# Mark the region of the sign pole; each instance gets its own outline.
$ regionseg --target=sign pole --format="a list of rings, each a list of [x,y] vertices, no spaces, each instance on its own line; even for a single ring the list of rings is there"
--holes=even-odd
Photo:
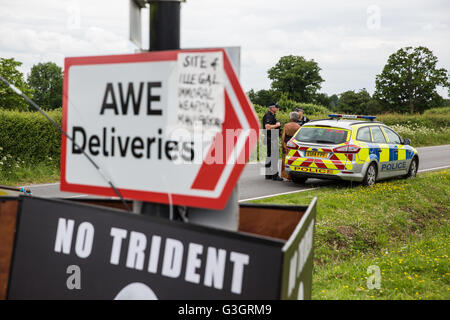
[[[180,0],[150,0],[150,28],[149,51],[172,50],[180,49]]]
[[[237,231],[239,223],[238,189],[236,185],[231,195],[226,206],[222,211],[189,207],[168,205],[149,202],[134,201],[134,212],[151,216],[163,217],[172,220],[176,218],[180,218],[184,221],[233,231]],[[150,28],[149,51],[173,50],[180,49],[180,0],[150,0]]]
[[[149,51],[175,50],[180,49],[180,0],[149,0],[150,6],[149,15],[150,24],[149,33]],[[174,219],[174,206],[149,202],[134,201],[134,212],[152,216],[163,217],[172,220]],[[176,207],[176,211],[178,212],[178,207]]]

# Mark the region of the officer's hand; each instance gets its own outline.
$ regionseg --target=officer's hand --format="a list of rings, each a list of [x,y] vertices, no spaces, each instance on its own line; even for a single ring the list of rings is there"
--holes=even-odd
[[[276,124],[276,127],[280,127],[281,125],[280,121],[279,123],[278,121]]]

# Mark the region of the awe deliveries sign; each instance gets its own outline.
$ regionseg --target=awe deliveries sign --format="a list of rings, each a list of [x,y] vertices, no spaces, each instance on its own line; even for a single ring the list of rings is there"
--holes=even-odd
[[[65,67],[63,110],[63,129],[71,135],[75,144],[63,135],[61,158],[61,190],[109,196],[115,196],[115,193],[82,153],[86,152],[99,166],[112,181],[125,198],[147,201],[219,209],[224,207],[258,138],[259,126],[257,118],[239,82],[225,50],[221,49],[184,50],[108,56],[65,58]]]

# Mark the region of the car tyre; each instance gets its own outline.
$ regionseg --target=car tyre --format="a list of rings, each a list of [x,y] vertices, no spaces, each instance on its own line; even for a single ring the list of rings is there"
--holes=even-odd
[[[411,162],[410,165],[408,172],[405,177],[408,178],[412,178],[416,177],[418,169],[418,161],[416,157],[414,157]]]
[[[296,177],[292,175],[290,176],[292,180],[292,182],[296,183],[294,184],[299,184],[301,185],[305,183],[307,179],[307,178],[300,177]]]
[[[363,180],[363,185],[368,186],[372,186],[376,183],[377,173],[377,168],[376,163],[371,163],[368,168],[366,172],[365,176]]]

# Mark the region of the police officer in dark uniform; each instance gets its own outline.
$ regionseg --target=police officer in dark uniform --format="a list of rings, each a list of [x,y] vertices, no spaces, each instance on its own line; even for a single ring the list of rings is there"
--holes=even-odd
[[[278,145],[279,131],[281,127],[281,123],[276,119],[276,112],[278,111],[279,107],[275,102],[269,106],[269,110],[264,116],[262,121],[263,127],[266,131],[267,156],[265,166],[265,178],[274,180],[279,181],[284,181],[278,174],[278,165],[279,151]]]
[[[299,119],[296,123],[301,126],[302,126],[306,123],[310,121],[307,117],[303,115],[304,111],[302,108],[296,108],[295,110],[299,115]]]

